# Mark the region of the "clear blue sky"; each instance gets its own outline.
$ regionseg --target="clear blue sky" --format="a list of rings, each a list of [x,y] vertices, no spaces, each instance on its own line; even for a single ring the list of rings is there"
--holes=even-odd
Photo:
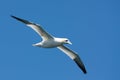
[[[0,80],[120,80],[120,0],[0,0],[0,22],[1,20],[0,27]],[[11,18],[10,15],[14,15],[24,19],[30,20],[31,21],[42,25],[44,29],[53,35],[57,37],[66,37],[70,39],[73,45],[66,45],[78,53],[83,61],[86,67],[88,73],[85,76],[82,72],[73,61],[62,52],[55,48],[51,49],[46,49],[34,47],[31,45],[38,42],[42,40],[33,30],[27,27],[23,24]]]

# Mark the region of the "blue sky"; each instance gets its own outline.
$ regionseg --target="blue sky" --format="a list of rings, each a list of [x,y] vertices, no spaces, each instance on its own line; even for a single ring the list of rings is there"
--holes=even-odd
[[[0,38],[0,76],[0,80],[74,80],[119,80],[120,78],[120,57],[120,36],[119,38],[120,32],[120,0],[18,0],[0,0],[0,22],[1,20],[0,27]],[[66,37],[70,39],[73,45],[66,45],[78,53],[83,61],[86,67],[88,73],[85,76],[82,72],[72,60],[63,53],[56,48],[50,49],[46,49],[34,47],[31,45],[38,42],[42,40],[33,30],[27,27],[23,24],[11,18],[10,15],[14,15],[22,18],[42,25],[44,29],[53,35],[57,37]]]

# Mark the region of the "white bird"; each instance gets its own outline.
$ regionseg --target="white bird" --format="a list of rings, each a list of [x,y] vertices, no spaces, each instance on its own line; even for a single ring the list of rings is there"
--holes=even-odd
[[[24,23],[35,31],[41,36],[43,40],[40,42],[32,45],[34,46],[46,48],[52,48],[56,47],[62,51],[67,55],[73,60],[75,61],[75,62],[84,73],[88,73],[87,72],[84,65],[82,61],[78,55],[79,54],[77,54],[65,46],[63,45],[66,44],[73,44],[68,40],[70,39],[64,38],[58,38],[54,37],[49,34],[39,25],[28,21],[14,16],[10,16],[13,18]]]

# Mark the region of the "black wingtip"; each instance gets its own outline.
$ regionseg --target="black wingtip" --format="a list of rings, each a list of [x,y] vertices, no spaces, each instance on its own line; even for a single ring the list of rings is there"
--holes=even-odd
[[[26,24],[31,24],[29,21],[19,18],[15,16],[11,15],[12,19],[13,18]]]
[[[13,17],[11,18],[18,19],[18,17],[11,15],[9,16]]]
[[[80,63],[77,58],[73,60],[75,61],[75,62],[83,72],[85,75],[87,72],[83,63]]]
[[[10,16],[14,18],[16,16],[11,15]]]

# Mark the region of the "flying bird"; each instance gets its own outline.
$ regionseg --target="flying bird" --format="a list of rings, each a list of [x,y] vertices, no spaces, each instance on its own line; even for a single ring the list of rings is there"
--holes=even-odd
[[[52,48],[56,47],[62,51],[67,55],[74,61],[75,61],[75,62],[82,71],[86,74],[87,72],[83,63],[78,54],[77,54],[73,51],[64,45],[65,44],[72,44],[69,39],[65,38],[58,38],[51,35],[47,32],[39,25],[32,22],[28,21],[24,19],[19,18],[15,16],[10,16],[13,18],[23,23],[24,23],[35,31],[42,37],[42,41],[38,43],[32,45],[35,46],[45,48]]]

